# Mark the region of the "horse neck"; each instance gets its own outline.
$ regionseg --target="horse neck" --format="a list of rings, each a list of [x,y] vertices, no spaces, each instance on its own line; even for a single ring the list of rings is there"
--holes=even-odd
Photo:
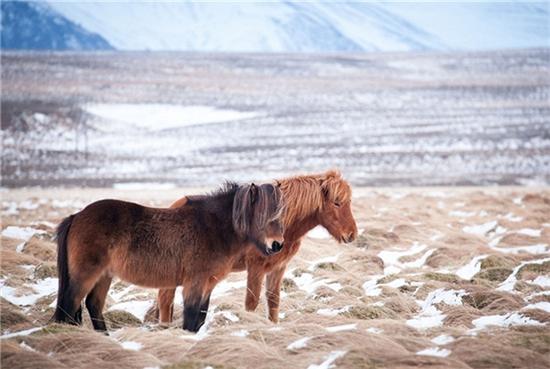
[[[304,235],[312,229],[320,224],[319,222],[317,212],[310,214],[301,219],[298,219],[288,226],[284,233],[285,243],[287,240],[291,242],[300,240]]]
[[[208,224],[208,231],[218,234],[222,238],[229,244],[232,244],[237,237],[233,226],[232,219],[233,197],[224,195],[219,195],[215,198],[197,197],[189,200],[189,203],[199,204],[200,211],[203,212],[206,217],[215,220],[212,224]]]

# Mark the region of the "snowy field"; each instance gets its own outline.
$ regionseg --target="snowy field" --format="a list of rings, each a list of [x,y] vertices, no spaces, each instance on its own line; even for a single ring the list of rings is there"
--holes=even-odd
[[[489,184],[542,185],[550,183],[550,53],[548,49],[460,53],[327,54],[323,55],[161,53],[2,53],[2,186],[11,187],[34,185],[84,185],[134,188],[141,182],[167,187],[216,185],[224,180],[267,180],[297,172],[321,171],[337,166],[354,185],[485,185]]]
[[[284,280],[279,325],[274,325],[265,318],[264,298],[257,312],[245,312],[244,307],[246,273],[235,273],[216,287],[205,327],[196,336],[181,330],[181,294],[176,297],[175,322],[170,328],[160,328],[146,313],[154,302],[155,291],[115,281],[110,290],[106,307],[110,336],[92,332],[87,314],[83,328],[47,324],[54,307],[56,287],[54,227],[65,216],[78,210],[91,201],[107,197],[122,198],[156,206],[166,206],[184,194],[198,193],[199,189],[122,189],[15,189],[2,191],[1,271],[1,322],[2,366],[8,368],[174,368],[309,368],[520,368],[541,369],[550,367],[550,222],[550,194],[549,189],[512,187],[492,188],[358,188],[354,190],[353,209],[361,234],[353,244],[341,245],[332,240],[322,228],[316,228],[305,237],[302,248],[289,265]]]

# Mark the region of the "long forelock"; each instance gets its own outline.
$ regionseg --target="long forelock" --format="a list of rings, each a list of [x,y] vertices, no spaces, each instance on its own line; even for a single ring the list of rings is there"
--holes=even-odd
[[[283,201],[280,190],[272,184],[265,184],[257,187],[258,193],[256,201],[254,204],[254,217],[253,221],[255,226],[256,232],[266,228],[268,223],[280,217],[283,211],[284,207]]]
[[[233,209],[233,226],[237,233],[244,237],[252,235],[257,235],[263,232],[269,222],[279,218],[283,210],[283,204],[280,190],[271,184],[265,184],[256,187],[257,193],[257,197],[253,203],[250,194],[250,186],[243,186],[238,188],[235,195]]]

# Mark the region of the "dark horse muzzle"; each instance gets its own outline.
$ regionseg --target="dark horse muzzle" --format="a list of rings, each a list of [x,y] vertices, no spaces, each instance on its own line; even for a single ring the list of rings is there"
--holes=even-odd
[[[283,248],[285,243],[275,240],[273,241],[272,241],[270,245],[259,241],[254,242],[254,243],[257,248],[263,255],[267,256],[279,253]]]

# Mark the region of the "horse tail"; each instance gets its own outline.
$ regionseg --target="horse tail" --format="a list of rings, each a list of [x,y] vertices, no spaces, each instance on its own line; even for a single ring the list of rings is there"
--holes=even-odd
[[[57,246],[57,266],[59,283],[58,284],[58,293],[56,310],[52,319],[59,322],[70,320],[74,318],[67,313],[73,310],[72,305],[70,289],[67,248],[67,240],[69,231],[75,215],[73,214],[62,221],[59,225],[56,232]]]

